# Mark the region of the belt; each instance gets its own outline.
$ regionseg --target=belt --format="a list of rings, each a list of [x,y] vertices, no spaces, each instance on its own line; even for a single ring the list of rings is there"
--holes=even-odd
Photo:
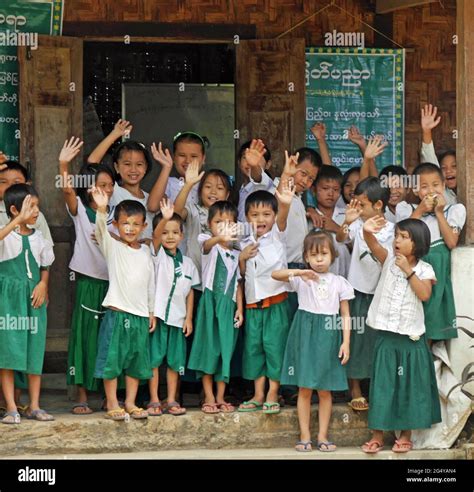
[[[248,309],[256,309],[254,308],[262,309],[270,307],[272,305],[277,304],[282,302],[288,298],[288,294],[287,292],[283,292],[283,293],[273,296],[269,297],[257,302],[258,303],[247,304],[246,307]]]

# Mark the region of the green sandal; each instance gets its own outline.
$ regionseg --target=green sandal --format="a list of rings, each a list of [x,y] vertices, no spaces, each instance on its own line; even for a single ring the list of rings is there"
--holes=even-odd
[[[280,413],[280,404],[277,402],[265,402],[263,405],[263,413],[268,414],[276,414]]]
[[[253,412],[261,410],[263,406],[263,404],[255,400],[251,400],[249,401],[245,401],[239,406],[238,411],[239,412]],[[242,405],[254,405],[253,407],[249,408],[243,408]]]

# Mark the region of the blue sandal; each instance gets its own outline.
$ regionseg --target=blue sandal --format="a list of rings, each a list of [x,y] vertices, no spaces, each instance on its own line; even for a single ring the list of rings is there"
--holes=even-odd
[[[308,441],[299,441],[296,443],[295,450],[298,452],[311,452],[312,450],[312,446],[313,442],[310,440]],[[302,448],[298,449],[298,446],[302,446]]]
[[[20,414],[16,411],[12,411],[8,412],[5,412],[5,413],[1,421],[4,424],[19,424],[21,423],[21,419]]]
[[[53,421],[55,420],[53,416],[48,414],[45,410],[41,409],[37,409],[27,413],[26,416],[27,419],[40,421],[44,422],[49,421]]]

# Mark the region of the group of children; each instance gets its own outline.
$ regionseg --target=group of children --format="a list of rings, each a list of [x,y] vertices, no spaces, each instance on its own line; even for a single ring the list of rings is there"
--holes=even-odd
[[[105,388],[105,417],[113,420],[142,419],[163,414],[181,415],[186,412],[178,398],[179,378],[193,370],[203,387],[202,411],[207,414],[260,411],[272,415],[280,412],[280,384],[298,387],[297,407],[300,430],[296,451],[311,451],[310,411],[313,391],[318,391],[319,407],[318,451],[331,452],[337,448],[328,438],[333,391],[350,391],[350,406],[357,411],[367,411],[373,438],[362,447],[367,454],[383,449],[383,431],[402,430],[392,450],[405,453],[412,448],[411,430],[425,428],[441,421],[439,399],[429,344],[456,337],[456,319],[450,274],[450,252],[456,245],[467,214],[463,205],[456,203],[453,154],[416,166],[411,176],[400,166],[389,166],[378,173],[374,162],[388,144],[377,136],[366,139],[352,126],[348,137],[361,149],[363,164],[342,174],[332,163],[322,122],[312,128],[320,153],[305,147],[286,157],[280,178],[271,178],[271,153],[258,138],[243,144],[237,158],[242,181],[237,200],[229,176],[219,169],[204,169],[208,139],[192,132],[179,133],[174,139],[172,154],[160,144],[151,146],[151,153],[162,169],[149,194],[140,188],[153,163],[146,147],[127,139],[114,150],[113,169],[101,162],[116,140],[130,134],[131,123],[121,120],[93,152],[77,176],[69,168],[83,145],[77,137],[67,140],[59,156],[59,171],[66,208],[74,223],[76,238],[70,266],[76,281],[76,297],[69,344],[67,383],[78,387],[78,399],[72,413],[89,415],[88,393]],[[38,330],[0,330],[0,375],[7,408],[2,423],[20,423],[15,382],[27,373],[30,402],[26,415],[41,421],[54,418],[39,407],[39,390],[45,342],[48,269],[54,259],[52,243],[39,208],[38,196],[19,163],[3,162],[0,166],[0,194],[8,220],[0,232],[0,316],[27,316]],[[254,382],[254,395],[236,408],[226,400],[226,387],[232,375],[232,363],[237,357],[241,377]],[[432,151],[431,131],[439,122],[435,108],[427,105],[422,111],[423,150]],[[139,384],[148,382],[150,398],[145,410],[135,404]],[[166,404],[159,399],[159,368],[166,364],[167,394]],[[360,381],[370,379],[369,401],[363,396]],[[121,406],[116,389],[125,388],[125,400]],[[405,201],[411,193],[419,204]]]

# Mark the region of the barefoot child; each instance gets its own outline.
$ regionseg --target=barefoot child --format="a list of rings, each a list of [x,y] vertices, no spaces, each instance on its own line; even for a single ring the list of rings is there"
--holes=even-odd
[[[100,248],[106,260],[109,274],[109,287],[102,305],[107,309],[100,327],[98,349],[94,377],[103,379],[107,402],[106,418],[114,420],[125,420],[128,414],[135,419],[148,418],[147,412],[135,405],[135,401],[140,379],[149,379],[153,376],[150,361],[149,333],[154,332],[156,321],[154,314],[154,298],[155,294],[154,267],[149,248],[139,242],[140,235],[146,227],[146,211],[143,205],[134,200],[125,200],[117,205],[114,212],[114,224],[118,230],[119,239],[113,239],[107,228],[107,213],[108,197],[102,189],[94,187],[91,195],[97,205],[96,236]],[[117,398],[117,379],[124,371],[126,390],[125,409],[120,408]]]
[[[195,332],[188,367],[197,371],[202,380],[205,398],[202,408],[203,413],[233,412],[235,408],[224,400],[225,386],[229,382],[231,361],[238,335],[238,331],[243,321],[243,296],[239,278],[239,252],[232,248],[232,244],[237,238],[237,208],[229,201],[217,201],[209,209],[208,223],[211,234],[200,234],[198,240],[202,250],[202,281],[203,293],[199,302],[195,325]],[[217,382],[217,394],[213,389],[213,381]]]
[[[5,205],[10,222],[0,230],[0,319],[9,324],[0,331],[0,374],[6,405],[6,412],[1,423],[10,424],[20,423],[20,418],[14,396],[14,370],[27,374],[30,401],[26,417],[40,421],[49,421],[55,419],[39,407],[40,388],[46,340],[47,319],[46,302],[48,291],[49,269],[54,260],[52,243],[46,240],[40,231],[31,228],[39,216],[39,199],[37,193],[31,186],[24,184],[17,184],[9,187],[4,194]],[[10,326],[10,322],[27,324],[20,327]]]
[[[179,376],[184,374],[186,363],[186,339],[193,331],[193,314],[194,290],[199,284],[199,275],[195,266],[191,259],[183,255],[178,248],[183,238],[183,219],[175,213],[171,200],[163,200],[161,206],[161,214],[155,217],[153,239],[151,247],[155,268],[156,289],[155,300],[155,315],[157,319],[157,326],[150,339],[150,354],[153,377],[149,380],[150,401],[147,407],[149,416],[158,416],[162,414],[161,404],[158,393],[159,385],[159,368],[166,359],[167,365],[167,399],[166,408],[168,413],[174,415],[183,415],[186,411],[177,401],[177,391]]]
[[[372,439],[363,445],[363,452],[373,454],[383,449],[383,432],[400,430],[401,434],[391,450],[397,453],[405,453],[412,449],[411,434],[412,429],[423,429],[441,421],[441,413],[433,360],[426,339],[422,301],[426,302],[429,298],[436,279],[433,267],[421,259],[430,249],[430,233],[426,224],[416,219],[407,219],[397,223],[394,244],[394,256],[384,260],[382,273],[368,313],[367,321],[377,334],[370,390],[370,408],[368,416],[369,427],[373,432]],[[369,246],[374,252],[379,246],[375,234],[384,223],[379,217],[364,222],[364,232]]]
[[[245,278],[246,318],[243,356],[242,361],[244,379],[254,380],[254,397],[239,406],[239,412],[252,412],[263,408],[264,413],[279,413],[278,392],[280,386],[281,366],[290,323],[287,289],[285,283],[272,280],[271,273],[275,270],[287,268],[285,243],[288,212],[293,198],[294,188],[283,184],[282,193],[275,191],[275,196],[264,190],[254,192],[246,199],[246,219],[253,228],[255,235],[241,242],[240,267],[241,276]],[[269,383],[269,390],[265,397],[265,385],[268,377]]]
[[[354,298],[354,291],[347,280],[329,272],[329,268],[335,257],[335,250],[332,236],[323,230],[309,233],[304,242],[304,258],[307,264],[307,269],[273,271],[272,277],[276,280],[287,281],[298,294],[298,310],[292,323],[285,351],[281,380],[282,384],[298,385],[297,407],[300,432],[300,440],[296,446],[296,451],[307,452],[312,450],[310,427],[311,398],[314,390],[318,390],[319,402],[319,427],[317,443],[318,450],[325,452],[335,451],[336,445],[327,438],[332,409],[332,400],[331,391],[343,391],[347,389],[347,375],[344,367],[349,359],[350,327],[349,300]]]

